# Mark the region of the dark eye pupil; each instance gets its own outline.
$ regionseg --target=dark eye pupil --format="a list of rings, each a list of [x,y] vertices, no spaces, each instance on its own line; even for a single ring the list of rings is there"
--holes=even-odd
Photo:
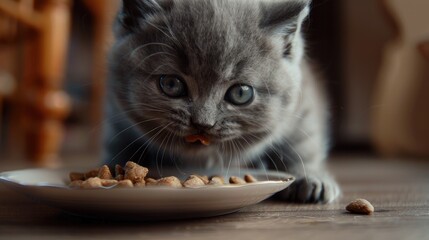
[[[175,86],[176,88],[177,82],[170,79],[168,81],[167,79],[167,84],[166,84],[168,88],[173,89]]]
[[[239,91],[239,97],[241,98],[245,97],[246,92],[249,91],[248,87],[246,86],[244,86],[240,88]]]

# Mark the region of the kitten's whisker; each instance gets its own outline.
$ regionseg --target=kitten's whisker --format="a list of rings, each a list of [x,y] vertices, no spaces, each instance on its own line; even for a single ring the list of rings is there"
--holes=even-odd
[[[115,135],[109,140],[109,144],[113,142],[113,140],[121,134],[128,130],[141,124],[144,123],[156,120],[160,120],[160,118],[154,118],[150,119],[138,122],[126,128]]]
[[[168,63],[167,59],[165,58],[162,60],[167,63],[160,65],[149,73],[150,72],[143,71],[149,76],[139,83],[146,83],[148,79],[154,75],[159,69],[161,69],[166,66],[167,66],[174,69],[172,70],[176,70],[176,68],[173,68],[173,65]],[[167,55],[171,57],[175,57],[175,56],[169,53],[165,52],[157,52],[147,56],[137,64],[135,69],[133,70],[136,70],[145,63],[145,62],[153,57],[160,55]],[[162,71],[162,75],[163,74],[166,72]],[[159,72],[158,74],[160,74]]]
[[[239,137],[244,140],[250,148],[251,147],[253,146],[247,141],[247,139],[242,136]],[[255,169],[255,167],[253,163],[253,161],[249,161],[251,164],[253,169]],[[246,160],[246,167],[249,167],[247,165],[247,161],[248,161],[246,158],[245,162]],[[244,149],[243,144],[242,146],[240,142],[241,147]]]
[[[129,117],[125,115],[130,112],[135,111],[135,109],[129,109],[127,110],[121,111],[118,113],[108,117],[98,123],[93,127],[91,128],[90,133],[90,134],[94,134],[95,131],[99,130],[107,124],[110,123],[115,123],[129,119],[127,118]],[[117,119],[115,118],[119,118],[119,120]]]
[[[162,19],[165,24],[167,29],[170,34],[171,38],[175,41],[172,41],[179,46],[179,47],[183,45],[181,43],[178,39],[172,30],[171,26],[168,20],[168,19],[165,18],[167,17],[162,17]]]
[[[170,40],[174,43],[180,43],[180,41],[173,36],[171,35],[169,35],[159,27],[152,23],[148,21],[146,21],[147,24],[153,27],[158,30],[162,33]]]
[[[148,112],[154,112],[163,113],[167,113],[168,115],[169,112],[165,110],[151,109],[143,109],[146,110]]]
[[[143,142],[142,146],[146,145],[145,149],[144,149],[139,158],[138,163],[140,163],[141,159],[148,148],[151,144],[151,142],[153,142],[159,135],[159,134],[172,124],[173,123],[170,123],[164,126],[164,127],[151,137],[144,143]]]
[[[181,170],[178,164],[177,165],[177,160],[181,161],[181,160],[176,158],[175,156],[178,151],[179,147],[184,145],[184,142],[179,140],[180,141],[173,141],[175,137],[176,139],[178,135],[174,134],[173,133],[173,137],[170,144],[170,152],[174,153],[171,155],[170,156],[170,161],[173,161],[175,165],[178,172],[184,175],[185,175],[185,172]],[[174,144],[175,147],[172,151],[173,142],[179,142],[179,144]],[[179,133],[182,134],[182,132]]]
[[[220,163],[221,167],[221,172],[225,171],[224,170],[224,161],[223,154],[221,154],[225,152],[225,147],[223,142],[221,142],[221,150],[222,151],[218,152],[218,162]]]
[[[271,163],[273,164],[276,171],[278,173],[280,172],[278,167],[274,160],[271,158],[270,154],[267,153],[265,149],[263,152],[264,156],[265,155],[269,158]]]
[[[167,66],[175,71],[180,72],[176,67],[173,66],[175,65],[169,64],[168,62],[164,64],[162,64],[160,65],[151,72],[147,74],[149,76],[146,78],[140,83],[145,84],[149,78],[153,76],[158,70],[166,66]],[[157,74],[164,74],[164,72],[160,73]]]
[[[165,145],[169,145],[168,150],[169,148],[170,153],[175,154],[174,151],[176,150],[172,150],[172,146],[174,141],[175,135],[175,133],[174,132],[170,132],[169,139],[168,137],[167,144]],[[184,173],[179,167],[176,162],[177,161],[173,161],[179,173],[184,175]],[[163,161],[165,152],[167,150],[167,146],[164,150],[162,158],[162,162]]]
[[[279,170],[276,164],[275,163],[275,162],[271,157],[266,151],[267,150],[263,151],[263,154],[267,156],[270,160],[270,162],[274,165],[276,172],[279,172]],[[253,134],[250,134],[248,133],[249,136],[254,138],[258,140],[256,141],[262,141],[262,138],[260,138]],[[259,158],[260,160],[263,165],[264,165],[260,157]],[[267,178],[268,180],[268,175],[266,172]],[[283,165],[285,164],[282,161]],[[265,171],[267,171],[266,168]],[[265,169],[265,166],[264,167]]]
[[[280,162],[282,163],[284,171],[288,172],[288,168],[284,162],[283,159],[282,155],[279,154],[277,148],[275,148],[273,141],[271,137],[269,137],[269,142],[268,146],[277,156]],[[258,139],[258,141],[263,141],[263,139],[253,134],[249,133],[248,134],[254,138]]]
[[[302,165],[304,176],[306,180],[307,182],[308,180],[306,170],[306,168],[303,160],[301,156],[289,142],[285,137],[284,140],[288,145],[291,150],[296,154]]]
[[[136,139],[128,145],[117,154],[110,160],[109,159],[109,163],[113,161],[121,154],[133,144],[139,140],[143,138],[150,133],[162,127],[160,126],[157,127],[149,131]]]
[[[162,55],[163,54],[168,55],[174,57],[176,56],[172,54],[167,52],[157,52],[152,54],[151,54],[147,56],[142,60],[138,63],[132,72],[134,72],[136,70],[142,65],[149,59],[158,55]],[[160,68],[159,66],[158,68]]]
[[[269,180],[268,171],[266,167],[266,166],[265,162],[261,159],[261,155],[259,155],[257,156],[260,163],[263,168],[266,178],[266,180]],[[249,135],[252,136],[252,137],[258,139],[256,140],[261,140],[261,138],[259,138],[256,136],[252,134]],[[249,145],[250,148],[252,146],[251,143],[250,143],[243,137],[242,137]],[[251,163],[252,161],[252,165],[254,165],[252,160]]]
[[[254,165],[253,161],[250,161],[247,159],[245,159],[243,160],[247,169],[250,169],[249,166],[249,161],[250,163],[251,167],[252,167],[251,169],[256,169],[255,165]],[[244,140],[248,145],[250,147],[252,146],[244,137],[240,136],[240,138]],[[238,143],[243,150],[243,152],[245,148],[244,147],[239,141],[237,141],[237,145]]]
[[[234,152],[238,153],[237,154],[237,157],[235,157],[235,161],[237,162],[236,164],[238,168],[238,173],[239,177],[241,174],[240,169],[241,171],[241,158],[242,158],[240,149],[238,147],[236,144],[236,142],[233,138],[233,140],[231,140],[231,142],[233,146]]]
[[[165,109],[154,105],[154,102],[150,103],[152,104],[144,103],[136,103],[130,104],[130,106],[135,107],[148,107],[152,109],[161,110],[165,110]]]
[[[163,148],[163,153],[164,151],[163,145],[165,140],[169,137],[171,133],[169,132],[167,135],[166,133],[163,139],[159,145],[155,158],[155,162],[157,163],[158,161],[158,157],[160,149]],[[161,158],[161,169],[163,165],[163,158]],[[158,166],[158,164],[155,165]],[[158,169],[157,169],[158,171],[160,170]]]
[[[231,163],[232,159],[232,148],[230,144],[231,144],[229,140],[228,143],[228,151],[229,159],[227,168],[226,172],[226,176],[228,176]]]
[[[162,110],[163,108],[153,105],[152,101],[149,105],[149,103],[134,103],[130,104],[130,106],[135,107],[139,107],[144,106],[151,107],[155,109],[159,109]]]
[[[133,58],[137,51],[138,51],[146,47],[151,46],[158,46],[167,47],[173,50],[175,49],[171,46],[167,44],[154,42],[149,42],[151,43],[147,43],[143,45],[137,47],[130,52],[128,56],[132,58]]]

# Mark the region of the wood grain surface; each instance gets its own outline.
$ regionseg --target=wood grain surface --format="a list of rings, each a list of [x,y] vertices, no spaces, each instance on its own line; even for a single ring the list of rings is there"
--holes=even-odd
[[[254,206],[246,208],[237,213],[219,217],[181,221],[155,222],[116,222],[112,220],[100,220],[86,219],[68,215],[48,206],[39,204],[0,185],[0,239],[143,239],[244,239],[248,240],[263,239],[381,239],[416,239],[420,240],[429,239],[429,162],[409,160],[383,160],[371,157],[345,156],[333,158],[330,165],[342,187],[343,195],[339,201],[326,205],[312,205],[290,204],[273,200],[268,200]],[[375,213],[369,216],[348,214],[344,209],[348,202],[357,198],[365,198],[375,206]],[[0,160],[0,171],[24,167],[18,164],[5,164],[6,161]]]

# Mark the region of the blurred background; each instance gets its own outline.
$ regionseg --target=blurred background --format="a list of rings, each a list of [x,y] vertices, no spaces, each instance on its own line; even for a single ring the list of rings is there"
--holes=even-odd
[[[83,155],[97,163],[100,151],[100,136],[103,125],[103,101],[106,73],[106,53],[112,41],[111,22],[119,4],[119,0],[0,0],[0,164],[19,159],[38,165],[54,165]],[[308,55],[318,64],[320,72],[325,76],[327,90],[330,95],[331,108],[332,154],[365,154],[386,157],[406,157],[427,159],[429,155],[429,40],[428,16],[429,0],[404,1],[400,0],[314,0],[312,13],[305,27],[305,33],[308,40]]]

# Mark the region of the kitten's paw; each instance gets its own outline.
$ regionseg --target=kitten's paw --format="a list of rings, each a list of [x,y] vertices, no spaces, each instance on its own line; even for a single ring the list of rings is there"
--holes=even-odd
[[[309,176],[305,179],[304,177],[296,179],[294,183],[286,189],[278,194],[279,197],[284,200],[289,202],[304,203],[328,203],[334,201],[340,194],[340,189],[336,181],[329,176],[318,177],[314,176]]]

